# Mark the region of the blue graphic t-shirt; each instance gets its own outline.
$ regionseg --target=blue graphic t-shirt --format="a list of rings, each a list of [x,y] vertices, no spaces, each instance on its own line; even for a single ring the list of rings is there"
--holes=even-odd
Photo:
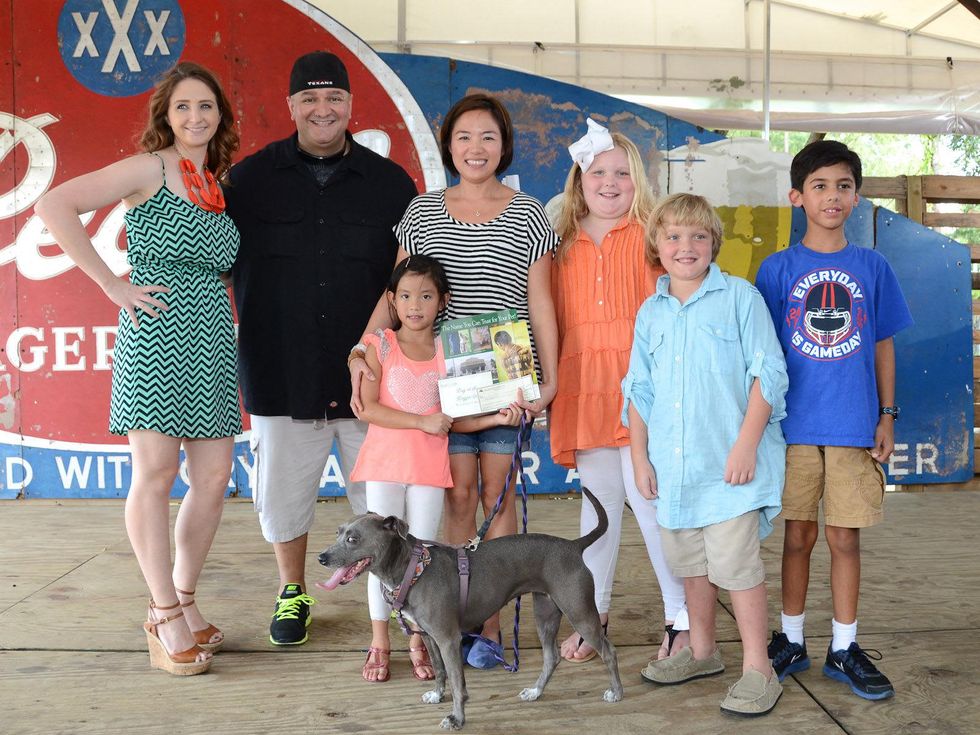
[[[847,244],[840,252],[820,253],[799,244],[765,258],[758,271],[756,285],[767,303],[786,357],[790,385],[786,396],[787,416],[781,424],[787,444],[873,447],[879,411],[875,369],[875,348],[878,341],[887,339],[913,323],[895,274],[881,253]]]

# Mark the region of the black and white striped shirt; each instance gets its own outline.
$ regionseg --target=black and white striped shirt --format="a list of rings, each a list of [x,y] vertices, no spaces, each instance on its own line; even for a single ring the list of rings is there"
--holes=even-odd
[[[516,309],[520,318],[529,320],[527,283],[528,270],[533,263],[553,250],[559,240],[550,225],[540,202],[525,193],[517,192],[500,215],[487,223],[468,223],[457,220],[449,214],[445,204],[445,190],[424,193],[413,200],[395,230],[396,239],[409,254],[425,254],[438,260],[446,270],[452,293],[446,316],[451,319],[510,308]]]

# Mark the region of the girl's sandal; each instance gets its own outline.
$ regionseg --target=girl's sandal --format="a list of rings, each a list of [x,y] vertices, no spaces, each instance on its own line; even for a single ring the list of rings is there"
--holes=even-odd
[[[593,648],[590,653],[583,658],[567,657],[564,660],[574,663],[585,663],[590,661],[598,655],[598,651]],[[580,635],[576,647],[576,653],[586,641]],[[608,619],[602,626],[604,634],[608,634]]]
[[[179,603],[169,607],[158,607],[151,598],[148,606],[154,610],[166,611],[171,610],[179,610],[174,614],[148,621],[143,624],[147,639],[151,667],[160,669],[173,675],[182,676],[190,676],[204,673],[209,669],[213,659],[210,654],[197,645],[193,646],[187,650],[171,654],[166,649],[158,634],[159,627],[174,621],[184,616]]]
[[[662,643],[658,651],[657,660],[662,660],[671,656],[673,652],[674,643],[677,636],[682,633],[687,632],[686,630],[675,630],[672,623],[665,625],[665,639]]]
[[[424,643],[417,647],[409,647],[410,659],[413,671],[413,675],[416,679],[424,681],[435,679],[434,668]],[[422,654],[417,658],[411,654]]]
[[[379,683],[388,681],[390,677],[390,651],[372,646],[369,647],[366,659],[362,669],[362,678],[367,681],[374,683]],[[369,679],[369,673],[376,674]]]
[[[205,629],[191,631],[197,645],[204,650],[214,653],[220,649],[224,641],[224,636],[221,630],[209,623]],[[196,604],[194,597],[195,591],[189,592],[174,588],[178,595],[191,598],[188,602],[180,602],[181,607],[189,607]]]

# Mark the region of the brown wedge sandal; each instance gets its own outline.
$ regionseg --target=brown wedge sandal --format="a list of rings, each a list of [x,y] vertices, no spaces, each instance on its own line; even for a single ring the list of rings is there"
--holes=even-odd
[[[212,660],[210,655],[202,659],[201,655],[207,653],[200,646],[196,645],[184,651],[169,654],[157,633],[159,626],[172,622],[184,616],[179,603],[169,607],[158,607],[151,598],[148,606],[153,610],[165,611],[178,609],[176,614],[170,615],[154,620],[149,620],[143,624],[147,639],[151,667],[160,669],[173,675],[182,676],[189,676],[205,673],[210,667]]]
[[[191,631],[197,645],[204,650],[215,653],[220,649],[224,641],[224,636],[221,630],[209,623],[205,629]],[[196,604],[194,599],[195,591],[186,591],[174,588],[179,595],[191,598],[188,602],[180,602],[182,608],[189,607]]]

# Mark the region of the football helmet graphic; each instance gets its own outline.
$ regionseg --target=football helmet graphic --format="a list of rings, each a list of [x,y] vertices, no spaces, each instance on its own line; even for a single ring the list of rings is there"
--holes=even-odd
[[[851,295],[847,288],[837,282],[823,282],[811,288],[806,297],[804,323],[806,331],[813,341],[820,345],[831,346],[841,341],[850,333],[852,324],[851,309]]]

